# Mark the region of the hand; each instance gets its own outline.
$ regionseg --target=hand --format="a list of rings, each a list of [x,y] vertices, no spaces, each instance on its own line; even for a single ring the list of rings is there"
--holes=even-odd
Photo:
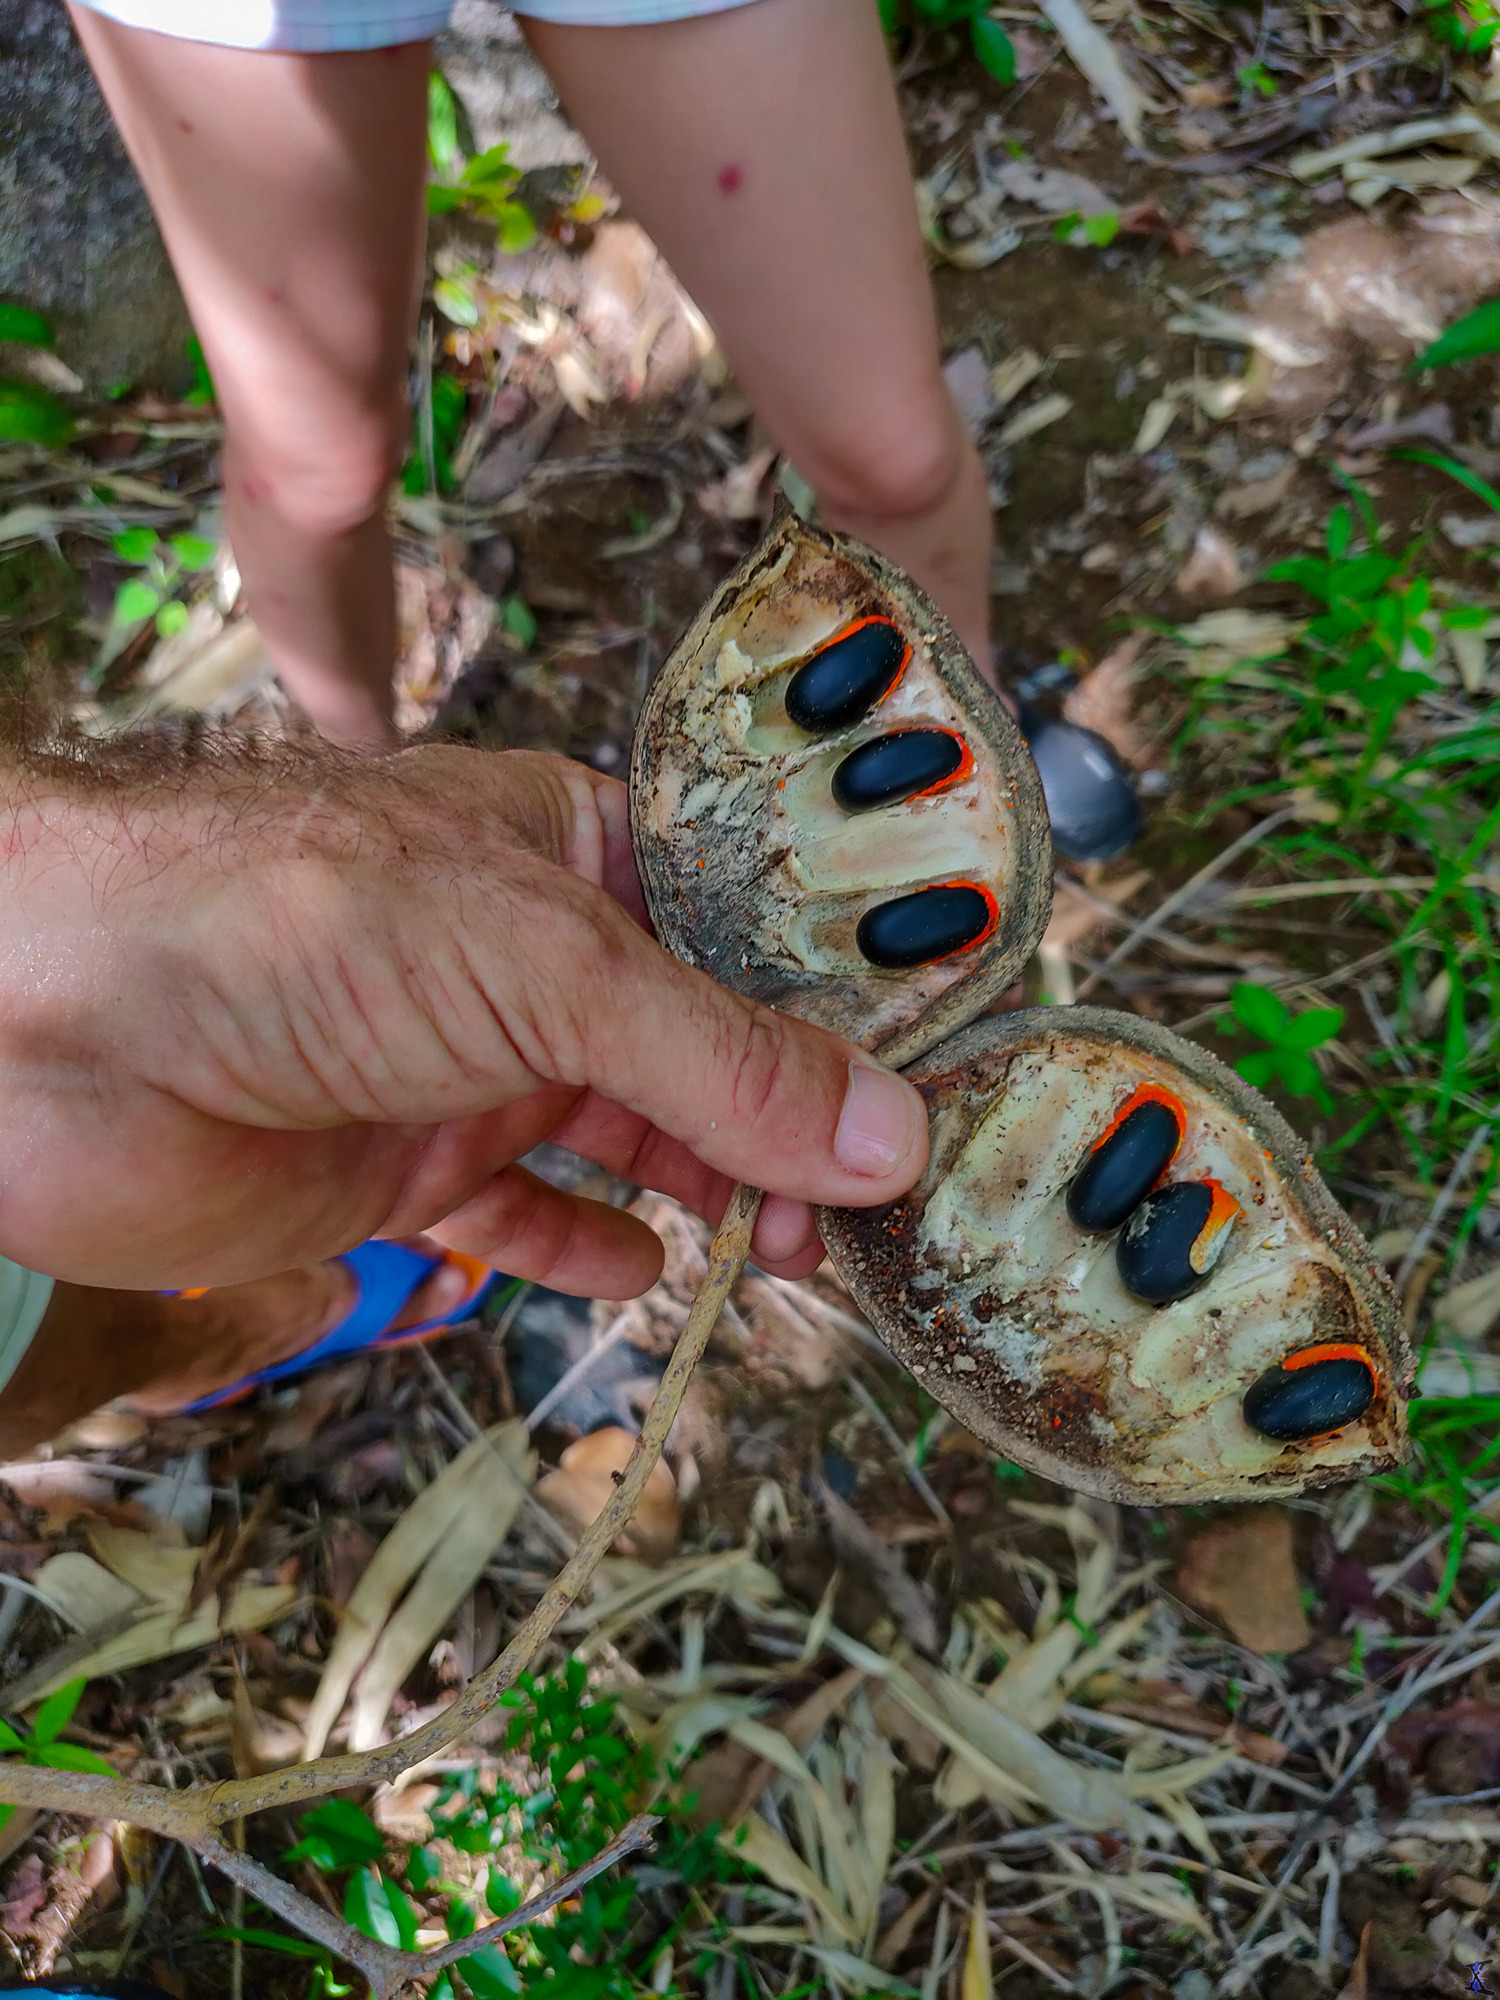
[[[11,766],[0,833],[0,1253],[74,1283],[140,1289],[238,1282],[329,1256],[369,1236],[425,1232],[513,1274],[589,1295],[629,1297],[655,1282],[661,1245],[636,1218],[553,1189],[513,1163],[545,1137],[717,1219],[734,1178],[769,1189],[755,1237],[757,1260],[785,1276],[805,1275],[821,1259],[808,1202],[864,1205],[892,1200],[915,1181],[927,1157],[926,1115],[918,1094],[848,1043],[734,995],[669,957],[650,939],[627,836],[625,788],[560,757],[429,747],[356,766],[326,755],[257,762],[250,752],[194,760],[150,743],[117,751],[106,771],[39,759]]]

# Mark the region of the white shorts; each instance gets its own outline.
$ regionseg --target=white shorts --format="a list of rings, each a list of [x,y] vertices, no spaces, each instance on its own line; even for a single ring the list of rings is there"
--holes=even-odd
[[[282,0],[80,0],[80,4],[124,25],[224,47],[313,53],[365,50],[430,39],[447,26],[453,0]],[[747,0],[511,0],[514,13],[565,24],[616,26],[654,23],[708,14],[745,4]]]

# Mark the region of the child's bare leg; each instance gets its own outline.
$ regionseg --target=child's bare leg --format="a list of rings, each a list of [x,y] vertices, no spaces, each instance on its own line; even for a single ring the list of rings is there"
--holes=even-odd
[[[383,518],[387,493],[407,435],[406,374],[423,239],[427,42],[360,53],[304,56],[228,49],[129,28],[77,7],[74,23],[153,203],[214,379],[226,423],[225,484],[228,527],[252,612],[288,690],[326,736],[365,748],[393,745],[391,681],[395,628],[391,556]]]
[[[943,381],[935,315],[896,100],[874,0],[755,0],[729,11],[650,26],[590,27],[526,20],[528,37],[607,173],[712,323],[771,436],[819,493],[827,518],[890,555],[936,597],[985,672],[989,673],[988,600],[991,525],[986,479]]]
[[[43,1320],[10,1382],[0,1392],[0,1459],[16,1457],[107,1402],[123,1398],[145,1413],[172,1411],[316,1344],[353,1306],[354,1282],[346,1266],[332,1260],[265,1279],[187,1297],[105,1290],[57,1283]],[[467,1280],[462,1270],[441,1264],[414,1292],[394,1324],[411,1326],[453,1310],[464,1297]]]

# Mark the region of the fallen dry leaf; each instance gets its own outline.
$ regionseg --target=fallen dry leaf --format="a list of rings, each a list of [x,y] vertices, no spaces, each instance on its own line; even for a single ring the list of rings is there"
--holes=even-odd
[[[1187,1547],[1177,1573],[1177,1589],[1191,1604],[1221,1619],[1238,1642],[1261,1653],[1293,1652],[1309,1643],[1313,1634],[1301,1604],[1300,1583],[1294,1562],[1291,1514],[1275,1506],[1241,1508],[1199,1532]]]
[[[570,1445],[561,1457],[558,1468],[538,1482],[537,1498],[578,1534],[596,1518],[608,1501],[635,1445],[634,1435],[613,1425],[594,1432]],[[629,1527],[613,1545],[619,1554],[655,1565],[669,1560],[680,1542],[681,1524],[675,1479],[665,1463],[657,1462]]]
[[[1217,529],[1207,524],[1198,531],[1191,554],[1175,580],[1176,593],[1188,602],[1213,604],[1226,602],[1244,590],[1248,581],[1241,567],[1235,546]]]
[[[1124,762],[1139,770],[1149,767],[1155,753],[1153,740],[1136,716],[1136,692],[1139,680],[1138,663],[1148,635],[1133,632],[1114,647],[1068,693],[1063,703],[1064,718],[1104,736]]]

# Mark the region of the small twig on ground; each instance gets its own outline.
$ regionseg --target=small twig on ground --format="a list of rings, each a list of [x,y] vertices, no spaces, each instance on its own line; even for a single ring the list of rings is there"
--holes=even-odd
[[[1296,816],[1296,808],[1290,806],[1272,814],[1242,835],[1207,863],[1136,925],[1079,987],[1078,1000],[1084,1000],[1110,972],[1153,935],[1168,919],[1192,899],[1199,889],[1215,878],[1253,846]]]

